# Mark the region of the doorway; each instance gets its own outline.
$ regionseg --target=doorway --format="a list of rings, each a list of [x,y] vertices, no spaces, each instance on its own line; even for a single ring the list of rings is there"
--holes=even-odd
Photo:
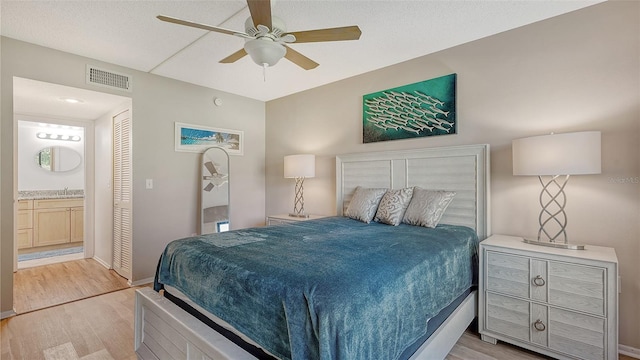
[[[131,98],[27,79],[14,77],[14,126],[18,129],[15,140],[17,152],[14,156],[16,164],[16,199],[25,201],[18,201],[18,223],[26,222],[28,227],[18,224],[14,244],[14,272],[28,266],[73,261],[92,261],[112,272],[112,221],[102,221],[112,218],[111,157],[103,154],[111,152],[111,126],[105,127],[102,123],[111,123],[113,114],[131,108]],[[22,123],[33,126],[24,139],[19,132]],[[71,169],[64,167],[79,159],[79,164]],[[24,143],[32,143],[31,148],[23,149]],[[103,206],[103,198],[108,198],[107,207]],[[21,158],[27,159],[21,166]]]
[[[37,122],[24,120],[24,115],[19,115],[18,120],[17,143],[18,194],[17,219],[17,249],[18,269],[66,261],[82,259],[84,252],[84,241],[90,238],[85,236],[84,215],[85,164],[86,160],[85,147],[86,143],[85,128],[62,120],[53,123],[40,116]]]

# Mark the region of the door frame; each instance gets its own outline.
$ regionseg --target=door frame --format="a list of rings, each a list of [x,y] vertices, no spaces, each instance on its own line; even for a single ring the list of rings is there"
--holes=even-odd
[[[84,166],[84,215],[83,220],[84,224],[83,235],[83,258],[91,258],[94,254],[94,242],[88,239],[93,239],[94,230],[95,184],[95,171],[94,167],[95,161],[95,139],[94,120],[71,119],[37,115],[38,116],[14,113],[14,167],[13,171],[14,175],[14,198],[18,199],[18,168],[17,164],[18,148],[18,120],[82,127],[84,130],[84,154],[83,158]],[[18,227],[14,226],[14,252],[13,271],[18,271],[17,228]],[[17,199],[14,206],[14,214],[17,214]],[[91,234],[90,238],[87,234]]]

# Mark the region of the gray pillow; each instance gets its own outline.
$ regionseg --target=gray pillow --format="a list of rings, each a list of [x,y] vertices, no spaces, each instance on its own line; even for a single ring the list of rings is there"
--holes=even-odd
[[[404,214],[411,200],[413,192],[413,188],[402,188],[404,189],[390,190],[386,191],[381,200],[376,213],[374,221],[395,226],[399,225],[401,223]]]
[[[415,186],[411,201],[404,215],[403,222],[410,225],[415,225],[433,228],[437,226],[446,209],[452,200],[456,193],[451,191],[437,190],[426,190]]]
[[[344,215],[353,219],[359,220],[363,222],[368,223],[372,220],[375,214],[382,196],[386,193],[386,189],[382,188],[365,188],[358,186],[355,190],[354,194]]]

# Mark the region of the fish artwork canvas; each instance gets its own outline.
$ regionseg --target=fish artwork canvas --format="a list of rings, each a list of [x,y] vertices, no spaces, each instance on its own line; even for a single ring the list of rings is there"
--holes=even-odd
[[[363,96],[363,143],[451,134],[455,134],[457,130],[456,113],[456,73],[436,78],[395,88],[369,94]]]

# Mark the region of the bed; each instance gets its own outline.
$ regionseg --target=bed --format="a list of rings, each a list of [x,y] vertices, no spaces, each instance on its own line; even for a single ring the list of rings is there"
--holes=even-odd
[[[488,235],[488,145],[464,146],[336,156],[336,216],[322,219],[178,240],[168,245],[159,264],[154,287],[165,295],[148,288],[136,292],[135,346],[139,359],[251,359],[255,358],[330,359],[350,358],[423,359],[444,358],[476,314],[476,292],[473,286],[477,243]],[[437,227],[433,228],[403,224],[392,226],[376,222],[368,223],[346,216],[358,186],[368,189],[403,189],[416,187],[456,192]]]

